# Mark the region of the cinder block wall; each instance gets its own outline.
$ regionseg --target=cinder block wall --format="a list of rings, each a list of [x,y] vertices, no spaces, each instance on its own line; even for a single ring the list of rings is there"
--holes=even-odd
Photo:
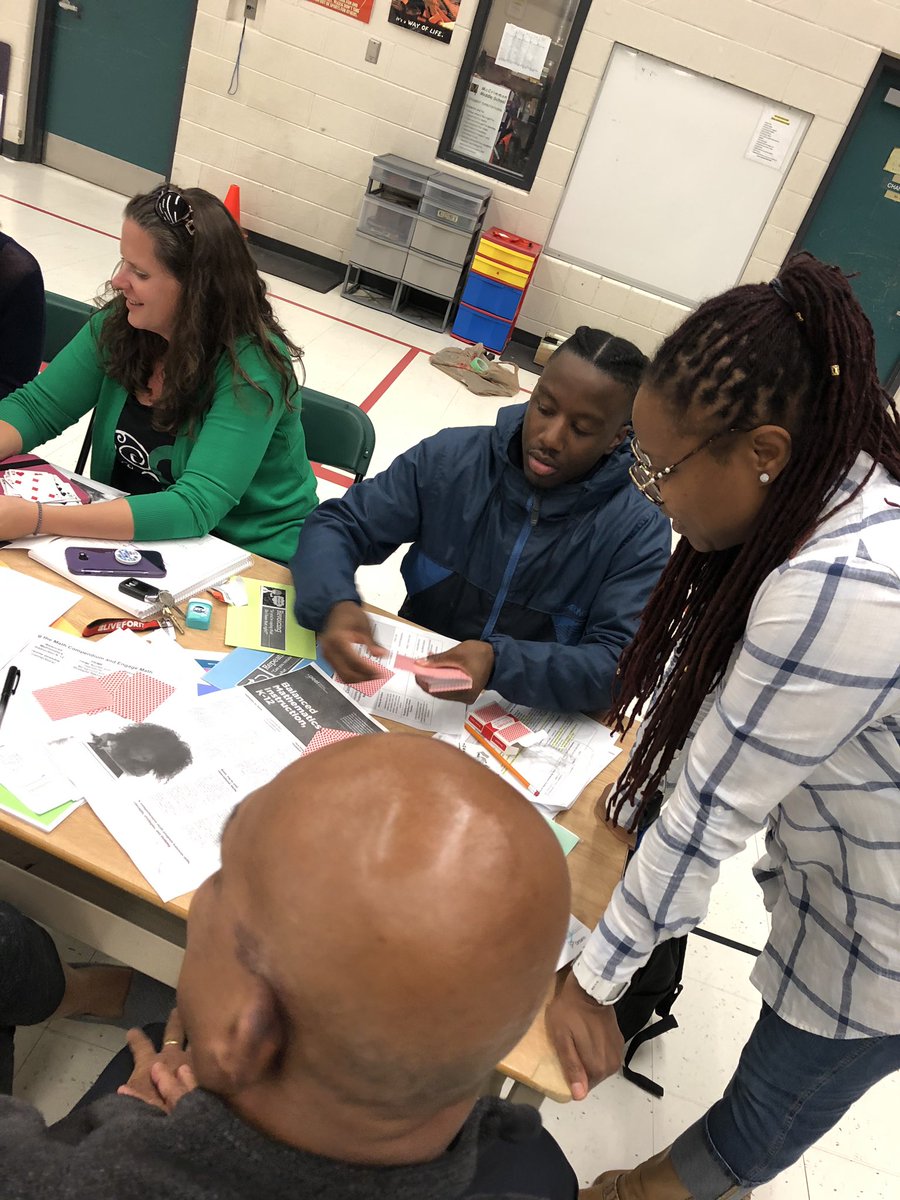
[[[371,22],[367,26],[303,0],[259,0],[258,18],[247,25],[238,94],[226,95],[240,35],[243,0],[200,0],[177,144],[174,177],[185,185],[202,185],[222,196],[231,181],[241,184],[243,217],[246,227],[331,258],[346,259],[372,155],[389,151],[432,165],[476,8],[475,0],[462,0],[459,22],[449,46],[387,24],[388,0],[375,0]],[[533,187],[527,192],[490,181],[495,193],[488,220],[540,242],[547,238],[613,43],[618,41],[813,113],[814,119],[747,267],[745,280],[768,279],[779,267],[882,49],[900,55],[900,0],[594,0]],[[539,334],[552,325],[567,331],[584,322],[630,338],[648,353],[685,313],[678,304],[544,255],[524,308],[521,326]],[[0,0],[3,23],[25,28],[36,0]],[[378,64],[364,62],[369,38],[382,42]],[[9,126],[15,131],[18,109],[11,94]]]

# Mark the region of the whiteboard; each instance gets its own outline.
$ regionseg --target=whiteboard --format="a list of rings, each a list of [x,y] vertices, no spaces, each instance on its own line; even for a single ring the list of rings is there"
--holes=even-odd
[[[619,44],[613,50],[548,240],[548,252],[566,260],[691,305],[738,282],[811,119],[809,114]]]

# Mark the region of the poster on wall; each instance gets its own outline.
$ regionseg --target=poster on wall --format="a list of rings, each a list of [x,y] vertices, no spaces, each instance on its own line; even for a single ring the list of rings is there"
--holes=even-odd
[[[371,16],[373,4],[373,0],[311,0],[311,2],[318,4],[331,10],[348,16],[364,23],[369,23]]]
[[[493,83],[475,75],[471,80],[453,144],[454,151],[481,162],[499,161],[498,156],[505,136],[502,129],[512,95],[510,88]]]
[[[389,23],[417,32],[440,42],[449,43],[451,39],[459,9],[459,0],[391,0],[388,16]]]

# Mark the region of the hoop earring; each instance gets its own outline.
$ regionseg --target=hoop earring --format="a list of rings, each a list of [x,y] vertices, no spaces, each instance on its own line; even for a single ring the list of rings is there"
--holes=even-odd
[[[766,472],[760,473],[759,480],[761,484],[767,484],[770,480],[770,475]]]

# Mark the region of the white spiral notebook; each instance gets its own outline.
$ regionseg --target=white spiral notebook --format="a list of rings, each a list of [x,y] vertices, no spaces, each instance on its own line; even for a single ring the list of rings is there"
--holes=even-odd
[[[252,556],[244,550],[212,535],[183,541],[141,541],[135,544],[137,549],[159,551],[167,571],[163,578],[146,578],[147,584],[170,592],[178,604],[244,570],[251,565]],[[39,542],[29,552],[29,557],[72,582],[81,590],[89,592],[136,617],[152,617],[161,610],[160,602],[146,603],[123,594],[118,587],[123,577],[76,575],[68,570],[65,555],[66,547],[119,547],[123,542],[85,538],[59,538]]]

